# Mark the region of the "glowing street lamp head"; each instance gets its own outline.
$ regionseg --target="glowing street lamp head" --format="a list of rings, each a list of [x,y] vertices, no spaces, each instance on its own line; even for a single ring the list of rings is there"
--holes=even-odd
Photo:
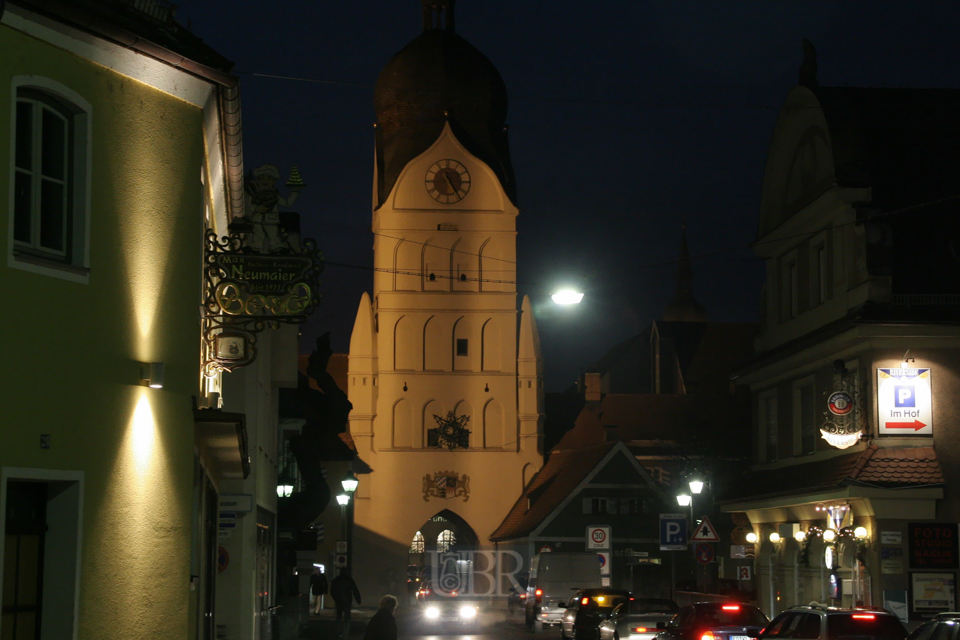
[[[340,506],[345,506],[349,503],[350,497],[349,495],[341,493],[336,496],[337,501]]]
[[[690,495],[685,494],[681,494],[676,496],[679,506],[690,506],[692,499]]]
[[[571,289],[563,289],[553,294],[551,297],[555,304],[562,305],[571,305],[580,303],[584,295],[583,293],[575,291]]]

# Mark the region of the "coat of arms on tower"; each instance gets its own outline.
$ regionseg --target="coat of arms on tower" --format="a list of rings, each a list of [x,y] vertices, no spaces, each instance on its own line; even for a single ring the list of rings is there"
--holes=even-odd
[[[465,503],[469,498],[469,478],[466,474],[460,475],[450,471],[439,471],[434,474],[426,474],[423,479],[423,499],[428,502],[431,497],[447,499],[457,497],[462,497]]]

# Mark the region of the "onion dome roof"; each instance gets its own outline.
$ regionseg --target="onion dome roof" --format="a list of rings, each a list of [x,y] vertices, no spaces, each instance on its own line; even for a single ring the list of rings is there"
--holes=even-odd
[[[505,122],[508,100],[505,85],[498,71],[486,56],[453,31],[452,2],[442,7],[447,13],[447,28],[434,27],[432,18],[428,19],[429,3],[424,1],[425,31],[391,58],[380,74],[375,87],[374,102],[377,120],[378,206],[383,203],[406,164],[429,148],[436,140],[448,121],[459,142],[495,172],[509,197],[516,203],[514,177],[510,160]]]

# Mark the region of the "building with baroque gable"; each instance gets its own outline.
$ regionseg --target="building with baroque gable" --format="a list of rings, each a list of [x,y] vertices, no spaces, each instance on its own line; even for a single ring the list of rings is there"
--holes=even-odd
[[[816,77],[816,52],[808,41],[798,84],[788,92],[773,132],[762,191],[756,252],[765,262],[767,277],[761,304],[761,334],[756,338],[754,362],[740,370],[738,381],[751,387],[753,418],[752,469],[726,493],[725,511],[745,514],[757,539],[758,604],[771,616],[790,605],[815,601],[850,607],[858,602],[893,608],[914,620],[957,607],[953,586],[960,556],[956,541],[960,504],[947,488],[958,481],[960,318],[957,200],[960,90],[820,86]]]
[[[395,590],[404,573],[413,541],[424,539],[423,549],[459,551],[483,546],[540,465],[543,411],[542,368],[538,335],[529,299],[517,308],[516,277],[516,217],[519,212],[505,124],[507,94],[502,78],[488,59],[454,31],[454,0],[423,0],[423,33],[396,54],[381,72],[374,91],[377,123],[373,197],[374,293],[361,299],[350,343],[348,391],[351,404],[350,431],[359,455],[373,470],[361,476],[355,504],[354,569],[362,589],[378,583]],[[451,414],[466,419],[467,436],[445,440],[437,420]]]

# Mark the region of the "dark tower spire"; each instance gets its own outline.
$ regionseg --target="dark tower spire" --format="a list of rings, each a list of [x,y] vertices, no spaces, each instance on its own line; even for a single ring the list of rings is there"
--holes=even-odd
[[[688,247],[684,223],[682,230],[676,281],[676,295],[674,299],[667,307],[662,320],[669,321],[700,322],[706,322],[706,312],[702,305],[693,297],[693,274]]]
[[[802,86],[806,86],[812,89],[818,87],[817,72],[818,68],[817,61],[817,52],[812,42],[808,38],[803,38],[802,42],[803,48],[803,60],[800,66],[798,76],[798,84]]]
[[[421,0],[423,15],[423,25],[424,31],[444,28],[452,33],[455,29],[454,8],[455,0]],[[442,23],[445,16],[445,24]]]

